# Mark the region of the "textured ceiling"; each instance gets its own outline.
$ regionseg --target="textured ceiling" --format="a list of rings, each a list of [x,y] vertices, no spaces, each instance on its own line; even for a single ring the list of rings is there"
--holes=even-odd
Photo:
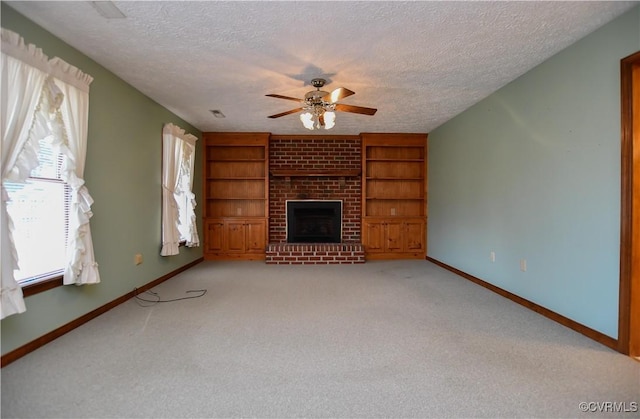
[[[105,19],[87,2],[26,2],[6,1],[8,5],[82,52],[202,131],[264,131],[280,134],[316,134],[303,128],[297,113],[273,120],[266,116],[298,107],[295,102],[267,97],[268,92],[301,98],[311,88],[311,78],[323,77],[330,81],[324,90],[345,87],[357,92],[340,103],[378,108],[375,116],[337,113],[336,127],[326,132],[333,134],[357,134],[361,132],[429,132],[543,61],[633,7],[637,2],[372,2],[361,1],[320,2],[117,1],[113,2],[127,17],[123,19]],[[216,118],[209,112],[219,108],[226,116],[225,120]]]

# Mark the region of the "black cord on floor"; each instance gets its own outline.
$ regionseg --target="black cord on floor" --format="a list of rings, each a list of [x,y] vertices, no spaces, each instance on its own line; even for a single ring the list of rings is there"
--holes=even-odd
[[[165,300],[161,299],[158,293],[149,290],[144,292],[145,294],[149,294],[156,298],[155,300],[151,300],[139,297],[138,290],[137,288],[134,288],[134,297],[140,306],[146,307],[159,303],[171,302],[189,299],[199,298],[205,295],[207,291],[206,289],[196,290],[189,290],[185,293],[200,293],[197,295],[177,298]],[[141,300],[143,302],[151,303],[150,305],[146,305],[140,304]]]

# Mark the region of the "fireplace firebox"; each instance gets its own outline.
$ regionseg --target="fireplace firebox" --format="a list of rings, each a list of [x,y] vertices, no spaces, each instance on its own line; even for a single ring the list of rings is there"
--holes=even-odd
[[[287,243],[341,243],[342,209],[342,201],[324,200],[287,200],[286,204],[287,238]]]

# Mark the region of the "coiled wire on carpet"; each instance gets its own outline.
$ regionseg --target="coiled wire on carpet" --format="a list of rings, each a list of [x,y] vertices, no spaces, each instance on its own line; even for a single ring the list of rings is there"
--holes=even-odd
[[[207,289],[195,290],[187,290],[186,293],[200,293],[197,295],[189,296],[163,300],[158,293],[150,290],[144,291],[143,295],[144,294],[149,294],[156,298],[155,300],[146,299],[139,296],[138,289],[134,287],[134,297],[139,306],[146,307],[159,303],[172,302],[190,299],[199,298],[203,296],[207,293]],[[150,303],[152,304],[141,304],[141,302]]]

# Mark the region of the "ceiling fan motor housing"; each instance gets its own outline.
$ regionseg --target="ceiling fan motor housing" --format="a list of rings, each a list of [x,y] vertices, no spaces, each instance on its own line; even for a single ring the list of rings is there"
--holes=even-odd
[[[311,91],[305,94],[304,104],[305,104],[304,109],[313,113],[319,115],[327,111],[334,111],[335,106],[322,99],[330,93],[325,91],[319,90],[326,84],[326,80],[321,78],[315,78],[311,80],[311,84],[318,90],[314,91]]]
[[[321,78],[315,78],[311,80],[311,85],[317,89],[316,91],[311,91],[305,94],[304,102],[308,107],[328,105],[328,103],[322,99],[330,93],[323,91],[319,90],[326,84],[326,80]]]
[[[316,91],[311,91],[305,94],[304,105],[303,109],[311,112],[317,115],[324,113],[326,111],[333,111],[336,106],[322,99],[330,93],[318,90]]]
[[[329,93],[324,91],[318,90],[314,91],[311,91],[305,94],[305,102],[310,103],[308,102],[315,103],[321,103],[323,102],[323,98],[329,94]]]

